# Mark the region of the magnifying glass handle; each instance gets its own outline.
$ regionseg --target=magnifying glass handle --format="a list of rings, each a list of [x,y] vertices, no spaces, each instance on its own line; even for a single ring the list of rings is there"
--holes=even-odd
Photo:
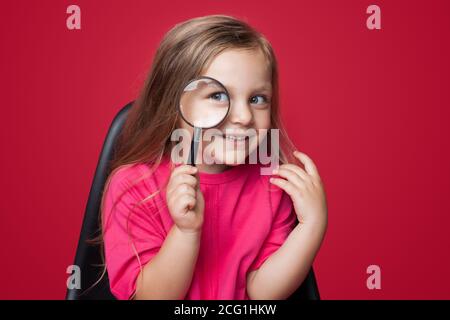
[[[188,160],[188,164],[194,166],[196,166],[195,161],[198,149],[198,147],[201,137],[201,128],[197,127],[194,127],[194,134],[193,138],[191,142],[190,154]]]

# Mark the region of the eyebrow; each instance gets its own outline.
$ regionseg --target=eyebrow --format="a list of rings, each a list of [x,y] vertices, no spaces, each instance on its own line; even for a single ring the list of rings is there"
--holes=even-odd
[[[271,91],[272,89],[273,88],[269,85],[263,85],[263,86],[256,88],[255,91]]]
[[[252,90],[253,91],[267,91],[271,92],[272,90],[272,89],[271,85],[263,85],[261,86],[260,86]],[[228,89],[226,90],[230,89],[234,89],[234,87],[230,85],[226,85],[224,86]]]

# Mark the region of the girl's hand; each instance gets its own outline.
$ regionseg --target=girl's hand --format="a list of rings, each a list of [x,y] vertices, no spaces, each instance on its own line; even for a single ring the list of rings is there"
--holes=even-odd
[[[312,160],[305,154],[295,150],[294,156],[304,164],[305,170],[294,164],[282,164],[279,168],[274,170],[273,174],[277,175],[283,178],[271,178],[270,182],[284,190],[291,198],[300,224],[318,224],[326,228],[327,222],[327,206],[324,188],[316,167]]]
[[[203,223],[204,203],[204,199],[199,187],[198,181],[198,177],[194,175],[199,171],[196,167],[189,165],[182,165],[175,168],[171,174],[167,187],[166,199],[169,211],[174,222],[179,229],[184,232],[195,233],[201,231]]]

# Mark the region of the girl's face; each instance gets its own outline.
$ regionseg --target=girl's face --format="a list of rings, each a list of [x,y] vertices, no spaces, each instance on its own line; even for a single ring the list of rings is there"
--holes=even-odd
[[[258,135],[260,129],[269,129],[271,124],[271,99],[272,95],[271,70],[261,50],[248,50],[228,49],[216,56],[202,75],[211,77],[221,82],[226,88],[230,96],[230,110],[226,119],[216,129],[221,131],[221,135],[215,135],[208,141],[203,141],[201,149],[197,158],[197,163],[202,155],[201,151],[207,147],[215,152],[209,156],[207,161],[215,163],[211,165],[205,165],[205,158],[201,159],[201,164],[197,165],[200,171],[217,172],[223,171],[226,167],[244,163],[248,155],[255,150],[262,139],[264,135]],[[192,134],[193,129],[180,118],[179,127],[189,130]],[[244,141],[232,138],[240,135],[248,136]],[[257,135],[248,135],[254,131]]]

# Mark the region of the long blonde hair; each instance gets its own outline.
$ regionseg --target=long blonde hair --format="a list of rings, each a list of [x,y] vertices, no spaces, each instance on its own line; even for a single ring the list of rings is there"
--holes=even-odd
[[[137,183],[153,172],[158,167],[165,156],[170,156],[173,144],[170,138],[178,120],[177,103],[184,85],[190,80],[201,75],[216,56],[227,49],[238,49],[261,50],[264,55],[272,73],[271,124],[271,128],[279,129],[280,147],[280,153],[279,158],[281,163],[293,161],[292,153],[293,145],[288,137],[280,119],[279,104],[278,66],[273,49],[268,40],[246,22],[227,15],[210,15],[191,19],[175,25],[163,38],[156,52],[151,69],[140,93],[130,110],[123,128],[118,138],[114,158],[110,165],[110,172],[104,189],[100,211],[100,219],[101,235],[92,241],[100,244],[103,261],[104,261],[103,242],[104,233],[103,208],[105,195],[112,176],[120,169],[126,166],[144,163],[149,165],[149,173],[134,182]],[[135,205],[139,205],[152,198],[158,190]],[[142,266],[136,249],[131,241],[132,245],[142,271]],[[104,265],[102,278],[106,271],[106,265]],[[120,195],[114,205],[121,199]]]

